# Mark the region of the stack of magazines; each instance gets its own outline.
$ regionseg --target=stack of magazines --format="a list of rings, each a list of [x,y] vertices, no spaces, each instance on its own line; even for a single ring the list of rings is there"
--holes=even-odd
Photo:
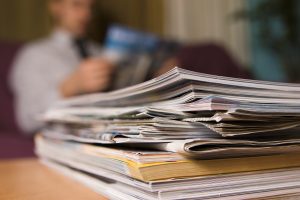
[[[209,75],[175,68],[165,74],[146,82],[113,92],[80,96],[60,102],[44,114],[45,127],[40,135],[36,136],[36,151],[43,163],[83,183],[94,190],[112,199],[243,199],[300,197],[300,85],[240,79]]]

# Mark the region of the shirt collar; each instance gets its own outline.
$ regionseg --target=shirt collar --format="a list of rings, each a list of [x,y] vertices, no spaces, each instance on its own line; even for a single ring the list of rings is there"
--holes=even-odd
[[[73,44],[73,38],[71,33],[65,30],[59,29],[58,28],[56,29],[52,32],[51,39],[52,37],[53,41],[61,45],[72,46]]]

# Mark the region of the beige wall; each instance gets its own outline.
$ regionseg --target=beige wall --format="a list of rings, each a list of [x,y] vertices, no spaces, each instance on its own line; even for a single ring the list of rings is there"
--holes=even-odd
[[[210,41],[217,42],[224,45],[241,63],[247,65],[249,58],[247,26],[246,22],[234,20],[233,14],[245,7],[245,0],[165,0],[165,35],[171,37],[175,38],[188,43],[191,42],[199,42]]]

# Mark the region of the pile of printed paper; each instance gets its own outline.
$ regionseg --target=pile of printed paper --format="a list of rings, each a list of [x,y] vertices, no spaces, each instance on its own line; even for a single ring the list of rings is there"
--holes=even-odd
[[[179,68],[175,68],[162,76],[140,84],[112,92],[80,96],[61,102],[48,110],[43,117],[45,127],[41,134],[36,137],[36,151],[44,163],[71,176],[97,191],[113,199],[235,199],[296,196],[300,194],[300,112],[300,85],[239,79],[197,73]]]

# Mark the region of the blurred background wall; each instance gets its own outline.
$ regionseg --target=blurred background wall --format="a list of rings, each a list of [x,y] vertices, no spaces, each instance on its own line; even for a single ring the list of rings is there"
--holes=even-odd
[[[245,22],[239,21],[234,21],[232,14],[238,10],[243,8],[245,4],[243,0],[224,0],[220,1],[216,0],[159,0],[97,0],[95,8],[95,19],[90,31],[91,37],[102,42],[107,26],[112,23],[118,23],[143,30],[151,32],[185,42],[206,42],[210,41],[220,43],[230,50],[238,60],[247,66],[249,55],[247,44],[247,26]],[[48,33],[51,26],[51,22],[46,9],[47,0],[10,0],[10,1],[0,1],[0,39],[18,41],[28,41],[42,36]]]
[[[280,81],[292,81],[296,82],[300,80],[300,61],[299,57],[300,49],[300,24],[300,1],[294,0],[96,0],[95,13],[95,19],[90,30],[90,36],[97,41],[103,41],[106,29],[110,23],[118,23],[145,31],[152,32],[160,36],[171,38],[187,43],[214,42],[224,46],[243,66],[251,70],[257,79]],[[0,4],[0,41],[20,41],[24,42],[41,37],[49,32],[51,24],[46,7],[47,0],[2,0]]]
[[[153,32],[162,36],[163,30],[163,2],[159,0],[96,0],[96,5],[94,8],[95,17],[90,32],[91,37],[97,40],[102,40],[104,36],[107,26],[112,23],[118,23],[146,31]],[[47,0],[4,0],[0,2],[0,39],[11,41],[27,41],[41,37],[48,33],[51,27],[51,21],[47,9]]]
[[[46,4],[45,0],[12,0],[8,1],[0,1],[0,37],[2,40],[15,41],[26,41],[37,38],[44,35],[49,30],[50,24],[50,20],[47,11]]]
[[[240,20],[235,20],[234,13],[239,11],[245,9],[246,2],[243,0],[221,0],[223,1],[215,0],[189,0],[185,1],[179,0],[165,0],[165,35],[188,43],[199,42],[215,42],[225,46],[244,66],[248,66],[249,60],[248,35],[248,22]]]

